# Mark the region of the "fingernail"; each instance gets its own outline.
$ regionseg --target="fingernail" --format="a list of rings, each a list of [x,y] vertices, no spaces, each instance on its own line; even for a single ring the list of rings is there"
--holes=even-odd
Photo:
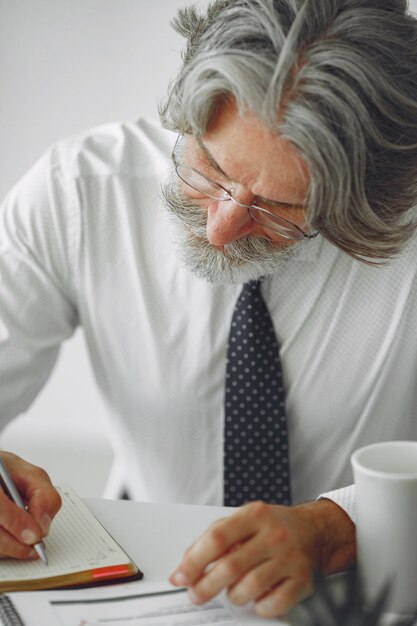
[[[273,603],[270,599],[266,598],[266,599],[260,601],[256,603],[256,610],[260,615],[264,614],[264,616],[269,615],[271,611],[273,608]]]
[[[32,545],[36,543],[37,543],[38,539],[37,535],[31,530],[29,529],[24,529],[20,535],[22,542],[28,545]]]
[[[188,595],[190,599],[193,604],[199,604],[201,603],[200,599],[193,589],[189,587],[188,591]]]
[[[170,579],[173,584],[181,586],[185,586],[188,584],[188,580],[186,576],[181,572],[174,572]]]
[[[242,605],[246,603],[248,601],[246,595],[240,590],[235,589],[230,594],[229,592],[229,597],[233,604]]]
[[[44,513],[41,518],[40,523],[41,528],[45,536],[48,532],[50,528],[52,520],[48,514]]]

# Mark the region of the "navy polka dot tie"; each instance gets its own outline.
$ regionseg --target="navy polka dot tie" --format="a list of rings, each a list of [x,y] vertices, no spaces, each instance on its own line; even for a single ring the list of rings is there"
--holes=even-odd
[[[272,504],[291,504],[287,425],[283,382],[278,344],[270,315],[261,293],[261,282],[257,281],[244,284],[234,310],[229,338],[226,373],[224,447],[224,505],[229,506],[239,506],[249,501],[262,500]]]

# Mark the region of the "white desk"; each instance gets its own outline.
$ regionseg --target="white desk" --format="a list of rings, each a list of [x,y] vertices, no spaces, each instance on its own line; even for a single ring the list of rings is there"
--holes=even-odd
[[[218,507],[142,503],[127,501],[116,501],[92,499],[86,499],[86,503],[97,518],[121,545],[142,570],[148,583],[165,581],[179,562],[186,548],[205,531],[211,522],[231,513],[233,509]],[[303,613],[296,610],[291,613],[291,624],[299,626],[304,625]],[[262,620],[263,624],[285,624],[280,620]]]

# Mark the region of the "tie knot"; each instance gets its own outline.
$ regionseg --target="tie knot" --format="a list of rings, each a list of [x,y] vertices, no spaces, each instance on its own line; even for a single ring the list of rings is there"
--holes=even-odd
[[[243,293],[254,293],[252,292],[258,293],[260,292],[261,284],[261,280],[257,280],[255,281],[250,281],[244,284],[242,290]]]

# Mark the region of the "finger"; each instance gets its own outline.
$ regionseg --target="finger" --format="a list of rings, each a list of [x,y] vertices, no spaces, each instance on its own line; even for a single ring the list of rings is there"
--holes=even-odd
[[[27,508],[30,514],[40,527],[42,532],[40,536],[45,536],[48,532],[52,520],[60,508],[61,504],[61,499],[57,491],[53,486],[47,473],[42,469],[25,461],[19,457],[10,453],[3,453],[4,460],[6,462],[17,489],[27,504]]]
[[[249,568],[246,574],[234,585],[229,587],[228,596],[233,603],[239,605],[258,600],[272,588],[282,581],[287,580],[296,580],[307,587],[311,588],[311,567],[308,559],[303,551],[299,548],[282,541],[282,526],[276,526],[265,532],[260,532],[248,544],[255,555],[262,555],[263,559],[256,563],[254,567]]]
[[[260,597],[279,581],[303,568],[303,555],[300,555],[301,562],[297,562],[297,551],[293,549],[289,550],[287,546],[281,542],[282,532],[281,527],[274,527],[267,533],[261,531],[225,555],[206,573],[192,586],[190,595],[195,603],[202,603],[212,598],[225,588],[229,588],[229,595],[232,602],[239,605],[245,604]]]
[[[18,541],[4,529],[0,529],[0,559],[3,558],[28,559],[34,560],[39,558],[34,548],[23,544]]]
[[[234,525],[230,523],[230,517],[229,519],[214,523],[194,544],[191,548],[186,551],[181,562],[169,579],[174,584],[189,586],[198,580],[210,564],[218,560],[231,549],[236,542],[242,542],[247,538],[244,529],[239,529],[238,524]]]
[[[231,589],[249,573],[256,572],[261,565],[271,561],[271,546],[275,547],[274,563],[267,568],[265,580],[260,590],[256,587],[256,597],[249,590],[241,594],[237,591],[235,595],[236,603],[243,604],[253,599],[266,591],[282,577],[281,570],[277,562],[280,556],[285,565],[285,558],[281,555],[286,551],[281,548],[277,549],[275,537],[281,537],[281,531],[278,527],[271,530],[266,541],[263,535],[265,533],[259,532],[243,542],[236,544],[225,554],[190,587],[190,597],[194,603],[201,604],[216,596],[219,592],[226,588]]]
[[[269,618],[283,616],[299,602],[311,593],[311,580],[308,578],[291,578],[283,581],[258,601],[255,604],[255,612],[262,617]]]
[[[250,570],[228,590],[228,596],[231,602],[236,605],[243,605],[249,602],[259,600],[273,588],[283,580],[288,578],[292,575],[280,567],[276,560],[268,559]]]
[[[62,503],[61,497],[54,487],[53,487],[51,483],[33,490],[30,494],[28,502],[28,511],[39,524],[42,530],[42,537],[48,534],[53,519],[61,507]]]
[[[173,584],[187,586],[192,584],[200,578],[208,566],[219,559],[237,544],[247,541],[254,533],[257,527],[267,513],[269,506],[261,502],[257,502],[242,507],[229,517],[215,522],[208,529],[194,544],[191,548],[187,550],[182,560],[169,579]]]
[[[228,597],[232,603],[239,606],[246,604],[251,601],[255,601],[263,596],[283,578],[283,573],[277,565],[276,561],[268,560],[258,564],[256,567],[251,569],[240,578],[233,586],[229,587],[228,593]]]
[[[250,571],[260,565],[264,559],[262,546],[258,546],[256,541],[248,540],[245,544],[240,544],[238,548],[231,551],[214,564],[190,589],[190,596],[194,603],[199,604],[206,602],[217,595],[221,591],[234,585]]]
[[[0,490],[0,528],[4,529],[10,535],[19,542],[28,545],[33,545],[39,541],[42,535],[42,531],[37,523],[27,511],[14,504],[4,492]]]

